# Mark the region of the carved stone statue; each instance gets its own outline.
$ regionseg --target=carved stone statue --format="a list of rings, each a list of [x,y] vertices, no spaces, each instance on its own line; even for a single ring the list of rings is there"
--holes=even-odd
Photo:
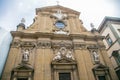
[[[53,60],[60,60],[61,58],[61,53],[59,51],[56,55],[55,53],[55,58],[54,56]]]
[[[65,57],[66,49],[65,47],[61,47],[57,53],[56,53],[54,58],[52,59],[55,60],[60,60],[64,55]]]
[[[29,59],[29,54],[30,54],[28,49],[25,49],[22,56],[22,60],[23,62],[27,62]]]
[[[52,59],[55,60],[59,60],[65,58],[71,59],[74,60],[74,58],[72,54],[73,53],[72,50],[68,50],[67,52],[67,49],[65,47],[61,47],[55,55],[56,56]]]
[[[93,53],[94,61],[99,62],[99,56],[96,51],[93,51]]]
[[[61,47],[59,51],[63,57],[64,56],[66,55],[66,48],[65,47]]]
[[[74,60],[74,58],[72,54],[73,53],[72,50],[69,50],[66,55],[67,58]]]
[[[67,15],[62,13],[61,10],[57,10],[57,13],[54,13],[52,16],[56,17],[58,20],[62,20],[67,17]]]

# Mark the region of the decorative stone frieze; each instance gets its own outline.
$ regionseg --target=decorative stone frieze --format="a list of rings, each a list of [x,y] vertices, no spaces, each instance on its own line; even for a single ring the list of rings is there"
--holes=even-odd
[[[84,44],[78,43],[74,43],[74,49],[86,49],[86,45]]]
[[[87,47],[87,49],[98,49],[100,47],[96,44],[88,44]]]
[[[74,56],[73,55],[73,50],[71,49],[66,49],[66,47],[61,47],[55,54],[54,58],[53,59],[53,60],[57,60],[68,59],[75,60]]]
[[[26,50],[27,49],[32,51],[34,47],[35,49],[36,46],[36,42],[24,41],[23,42],[22,41],[20,45],[21,49]]]
[[[11,47],[17,48],[21,46],[20,45],[21,41],[20,40],[16,40],[12,42]]]
[[[51,42],[49,41],[38,41],[37,44],[37,48],[51,48]]]
[[[27,49],[31,50],[35,47],[37,46],[36,43],[37,42],[29,41],[24,41],[16,40],[12,42],[11,47],[20,48],[24,50]]]
[[[60,41],[62,42],[52,42],[52,48],[55,49],[53,48],[58,49],[62,47],[66,47],[68,49],[69,48],[70,49],[71,48],[72,50],[73,46],[72,42],[67,41],[69,42]]]

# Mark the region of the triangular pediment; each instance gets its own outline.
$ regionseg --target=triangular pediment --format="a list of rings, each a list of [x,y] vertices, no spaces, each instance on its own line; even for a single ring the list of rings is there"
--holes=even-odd
[[[36,15],[39,11],[43,11],[54,12],[58,10],[62,10],[63,13],[68,13],[69,12],[70,13],[79,15],[80,13],[80,12],[73,10],[69,8],[64,7],[59,5],[54,5],[56,6],[49,6],[40,8],[36,8]]]
[[[108,69],[108,67],[100,63],[101,64],[97,64],[93,69],[94,70],[106,69]]]
[[[32,72],[33,68],[29,65],[25,64],[21,64],[19,65],[13,69],[13,71],[17,71],[24,70],[31,70]]]

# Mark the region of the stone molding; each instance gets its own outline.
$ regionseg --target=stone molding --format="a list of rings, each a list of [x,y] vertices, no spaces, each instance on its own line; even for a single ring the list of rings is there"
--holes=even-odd
[[[74,43],[74,49],[86,49],[86,44],[80,43]]]
[[[51,42],[49,41],[38,41],[37,44],[37,48],[51,48]]]
[[[79,42],[65,41],[50,41],[46,40],[34,41],[23,41],[16,39],[18,40],[14,40],[11,45],[11,47],[16,48],[23,47],[21,48],[25,47],[28,48],[26,47],[37,48],[51,48],[56,49],[57,48],[58,49],[63,46],[70,49],[70,48],[73,49],[71,48],[78,49],[85,49],[92,50],[101,49],[105,49],[105,46],[104,45],[94,44],[87,44]]]
[[[16,48],[14,47],[19,48],[20,46],[20,42],[22,41],[18,40],[16,40],[11,43],[11,47]]]
[[[69,42],[64,41],[66,42],[62,41],[60,42],[52,42],[52,48],[55,49],[55,48],[59,49],[61,47],[71,48],[72,50],[73,46],[72,42],[67,41]]]

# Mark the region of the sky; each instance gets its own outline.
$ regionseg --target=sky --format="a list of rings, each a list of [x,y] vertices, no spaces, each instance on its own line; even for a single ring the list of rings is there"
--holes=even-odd
[[[120,0],[0,0],[0,27],[1,27],[9,31],[11,31],[16,30],[16,26],[20,23],[22,18],[25,18],[25,23],[26,27],[28,27],[33,23],[33,19],[35,16],[35,9],[38,8],[42,7],[49,6],[57,5],[57,1],[59,1],[59,5],[70,8],[79,12],[81,12],[80,17],[79,17],[83,22],[84,27],[89,30],[91,29],[90,24],[91,23],[93,23],[95,27],[95,28],[99,28],[98,27],[102,21],[105,16],[118,17],[120,17]]]

